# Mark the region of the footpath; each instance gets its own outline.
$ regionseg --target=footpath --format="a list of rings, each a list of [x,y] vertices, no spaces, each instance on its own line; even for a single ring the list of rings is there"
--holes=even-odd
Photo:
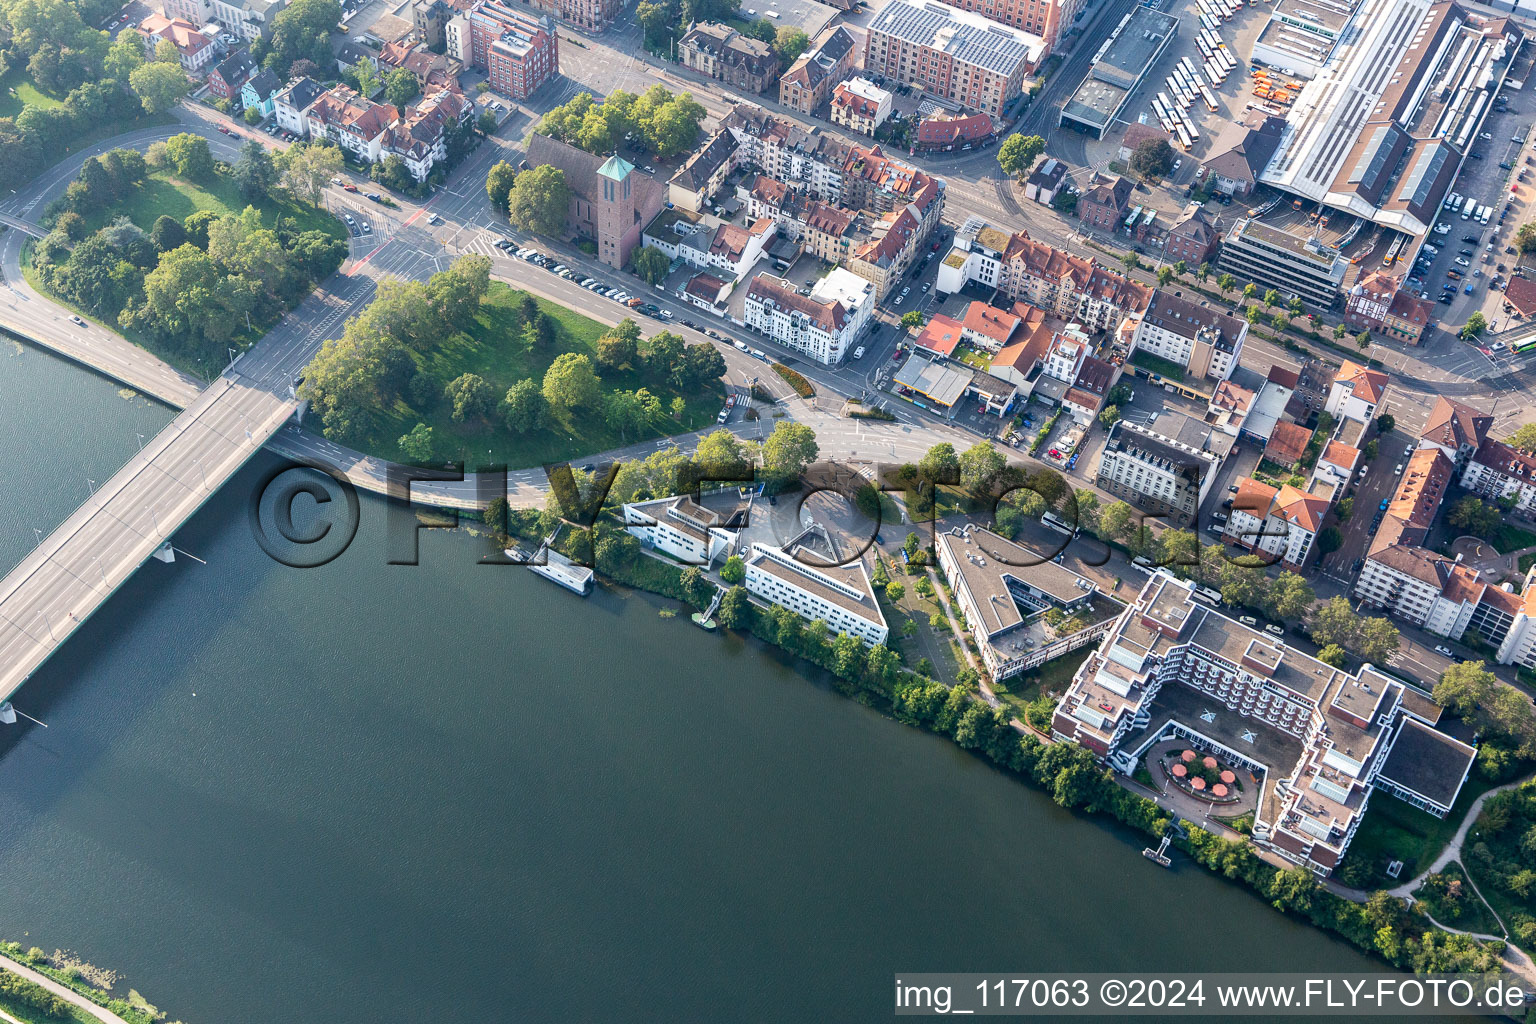
[[[7,957],[0,955],[0,968],[10,971],[40,986],[93,1016],[105,1024],[128,1024],[123,1018],[51,978]]]

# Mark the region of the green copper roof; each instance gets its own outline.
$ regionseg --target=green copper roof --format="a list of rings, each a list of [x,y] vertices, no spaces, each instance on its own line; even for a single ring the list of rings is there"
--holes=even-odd
[[[609,157],[598,170],[599,174],[610,178],[616,181],[623,181],[635,168],[633,164],[615,154]]]

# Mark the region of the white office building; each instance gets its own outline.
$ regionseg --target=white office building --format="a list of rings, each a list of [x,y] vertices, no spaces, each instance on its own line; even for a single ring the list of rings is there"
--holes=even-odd
[[[750,593],[764,601],[790,609],[808,621],[822,620],[833,634],[848,633],[870,646],[884,643],[888,636],[888,628],[861,563],[856,561],[848,565],[823,568],[798,559],[789,550],[761,543],[753,543],[746,565],[745,586]]]

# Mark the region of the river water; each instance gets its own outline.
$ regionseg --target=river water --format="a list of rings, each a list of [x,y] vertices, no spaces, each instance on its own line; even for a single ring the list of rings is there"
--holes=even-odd
[[[448,534],[423,534],[419,567],[385,565],[383,506],[364,496],[358,540],[332,564],[304,571],[275,564],[254,543],[247,512],[253,490],[276,460],[261,456],[181,530],[176,544],[207,562],[148,563],[18,695],[17,706],[51,727],[0,727],[0,937],[78,951],[191,1024],[375,1024],[386,1021],[857,1021],[889,1018],[893,972],[932,970],[1356,970],[1375,966],[1361,954],[1185,862],[1163,872],[1142,859],[1138,837],[1058,810],[1047,798],[952,746],[858,705],[752,642],[704,634],[648,597],[600,591],[586,602],[520,569],[474,566],[478,548]],[[81,369],[6,342],[0,352],[0,564],[9,566],[123,461],[170,414]]]

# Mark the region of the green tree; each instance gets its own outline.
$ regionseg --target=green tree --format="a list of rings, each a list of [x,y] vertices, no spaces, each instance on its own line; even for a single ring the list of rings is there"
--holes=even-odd
[[[746,450],[741,440],[728,430],[720,429],[712,432],[701,439],[694,453],[693,460],[704,479],[732,479],[741,475],[748,467]]]
[[[1355,648],[1359,631],[1359,621],[1347,597],[1336,596],[1320,604],[1311,614],[1309,630],[1312,639],[1321,646],[1337,646],[1347,649]]]
[[[551,165],[541,165],[518,174],[509,194],[509,220],[523,230],[545,235],[557,236],[563,233],[566,224],[571,193],[562,170]]]
[[[1487,327],[1487,320],[1480,311],[1474,311],[1470,316],[1460,332],[1463,339],[1470,340],[1480,335]]]
[[[1173,280],[1174,272],[1171,267],[1165,265],[1157,269],[1156,276],[1159,286],[1165,287]]]
[[[1116,405],[1110,404],[1101,409],[1097,417],[1099,423],[1107,430],[1122,418],[1120,408]]]
[[[516,167],[507,161],[503,160],[494,164],[487,173],[486,186],[487,195],[494,209],[505,216],[509,208],[509,195],[517,175]]]
[[[587,355],[567,352],[558,356],[550,366],[544,378],[542,390],[549,407],[559,414],[566,415],[578,410],[594,408],[601,398],[601,384]]]
[[[130,87],[146,111],[153,114],[163,113],[175,106],[190,89],[190,83],[180,66],[157,62],[142,64],[131,71],[129,78]]]
[[[1258,306],[1250,306],[1246,308],[1245,317],[1249,324],[1256,327],[1263,319],[1264,315]]]
[[[958,481],[960,472],[960,460],[952,444],[948,442],[941,442],[932,446],[919,461],[918,468],[923,479],[928,481],[945,482]],[[915,535],[908,535],[915,543]]]
[[[1133,508],[1125,502],[1117,500],[1104,507],[1099,517],[1099,536],[1105,540],[1121,540],[1138,525],[1138,518]]]
[[[742,583],[745,578],[744,562],[739,555],[731,555],[722,566],[720,570],[720,577],[726,582],[733,585]]]
[[[1282,572],[1272,583],[1265,595],[1265,609],[1272,618],[1288,622],[1300,622],[1315,600],[1315,594],[1310,584],[1301,576],[1293,572]]]
[[[777,30],[777,37],[774,47],[783,67],[787,69],[809,46],[809,37],[802,29],[786,26]]]
[[[191,133],[180,133],[165,140],[167,154],[178,175],[198,181],[208,180],[213,175],[214,163],[207,139]]]
[[[597,343],[597,363],[605,370],[618,370],[638,365],[639,360],[638,349],[639,328],[632,320],[625,318],[619,325],[600,336]]]
[[[478,374],[464,373],[449,383],[445,389],[445,395],[452,401],[452,418],[457,422],[463,422],[467,420],[488,418],[495,406],[494,388]]]
[[[905,587],[900,581],[892,581],[885,586],[885,592],[887,599],[894,603],[900,602],[905,597]]]
[[[1500,526],[1503,518],[1498,509],[1473,495],[1466,495],[1457,501],[1448,515],[1447,520],[1450,525],[1476,536],[1486,538],[1491,537]]]
[[[1032,171],[1035,162],[1044,151],[1046,144],[1045,140],[1038,135],[1026,136],[1016,133],[1009,136],[1000,146],[998,152],[998,162],[1004,173],[1014,177],[1020,177]]]
[[[419,95],[420,89],[415,75],[409,70],[403,67],[392,70],[384,79],[386,101],[404,113],[408,103]]]
[[[331,179],[339,174],[343,166],[342,154],[338,147],[318,142],[297,142],[282,150],[274,160],[285,188],[296,197],[318,208],[325,190]]]
[[[278,179],[275,165],[267,149],[255,140],[248,140],[241,146],[240,155],[232,170],[232,177],[241,195],[249,201],[259,201],[266,198]]]
[[[1391,656],[1396,653],[1400,646],[1400,632],[1387,618],[1378,616],[1364,619],[1360,624],[1357,653],[1366,661],[1382,665],[1387,664]]]
[[[281,79],[288,80],[295,62],[306,59],[321,67],[333,66],[334,57],[331,50],[330,37],[341,18],[341,8],[337,0],[294,0],[273,19],[269,35],[252,47],[252,55]]]
[[[425,464],[431,461],[433,452],[433,429],[423,423],[418,422],[412,430],[399,438],[398,444],[402,452],[415,464]]]
[[[1320,649],[1317,656],[1318,660],[1337,668],[1343,668],[1347,663],[1347,656],[1345,650],[1337,644],[1329,644]]]
[[[1121,262],[1127,271],[1135,269],[1141,265],[1139,255],[1133,251],[1127,251],[1121,257]]]
[[[1384,413],[1376,418],[1376,428],[1378,432],[1383,434],[1390,433],[1395,427],[1395,417],[1388,413]]]
[[[1358,349],[1363,352],[1369,347],[1371,340],[1369,331],[1362,330],[1355,338],[1356,344]]]
[[[631,265],[636,274],[649,284],[656,285],[665,280],[671,261],[662,251],[651,246],[639,246],[631,253]]]
[[[910,330],[923,327],[924,321],[924,316],[920,311],[912,310],[903,314],[900,320],[900,327]]]
[[[548,405],[539,383],[529,378],[518,382],[507,391],[502,404],[503,415],[508,429],[516,433],[528,433],[541,428],[545,421]]]
[[[1524,254],[1536,251],[1536,224],[1528,223],[1519,228],[1515,235],[1515,243],[1520,252]]]
[[[977,494],[983,493],[990,487],[1006,466],[1006,458],[989,442],[982,441],[973,445],[959,456],[959,465],[961,486]]]
[[[1269,310],[1272,306],[1279,302],[1281,297],[1277,290],[1273,289],[1267,289],[1263,294],[1261,301],[1265,310]]]
[[[158,251],[165,252],[187,243],[188,239],[186,231],[182,224],[169,215],[160,215],[153,224],[150,234],[150,239]],[[64,218],[60,217],[60,224],[64,223]]]
[[[1224,295],[1233,289],[1237,283],[1235,279],[1230,273],[1223,273],[1217,277],[1217,286],[1222,295]]]
[[[1337,551],[1342,545],[1343,540],[1341,531],[1337,527],[1327,526],[1319,534],[1316,541],[1318,553],[1324,555]]]
[[[1333,327],[1333,335],[1336,340],[1341,340],[1348,334],[1347,329],[1344,323],[1340,322]]]
[[[1257,286],[1252,282],[1245,284],[1241,292],[1244,302],[1249,302],[1257,291]]]
[[[1145,179],[1155,179],[1167,176],[1171,171],[1175,156],[1173,150],[1164,139],[1147,139],[1138,145],[1132,154],[1129,165],[1130,170]]]
[[[814,431],[808,426],[782,419],[763,443],[762,448],[764,468],[784,479],[791,479],[799,476],[817,457],[819,450]]]
[[[1523,424],[1507,440],[1508,444],[1517,449],[1527,453],[1536,453],[1536,424]]]
[[[144,51],[142,43],[136,32],[122,32],[110,45],[103,62],[103,72],[106,77],[121,83],[129,82],[132,72],[144,63]]]
[[[721,623],[728,628],[737,629],[744,628],[749,624],[752,611],[749,594],[743,586],[733,585],[724,595],[716,613]],[[641,3],[642,7],[648,5]]]

